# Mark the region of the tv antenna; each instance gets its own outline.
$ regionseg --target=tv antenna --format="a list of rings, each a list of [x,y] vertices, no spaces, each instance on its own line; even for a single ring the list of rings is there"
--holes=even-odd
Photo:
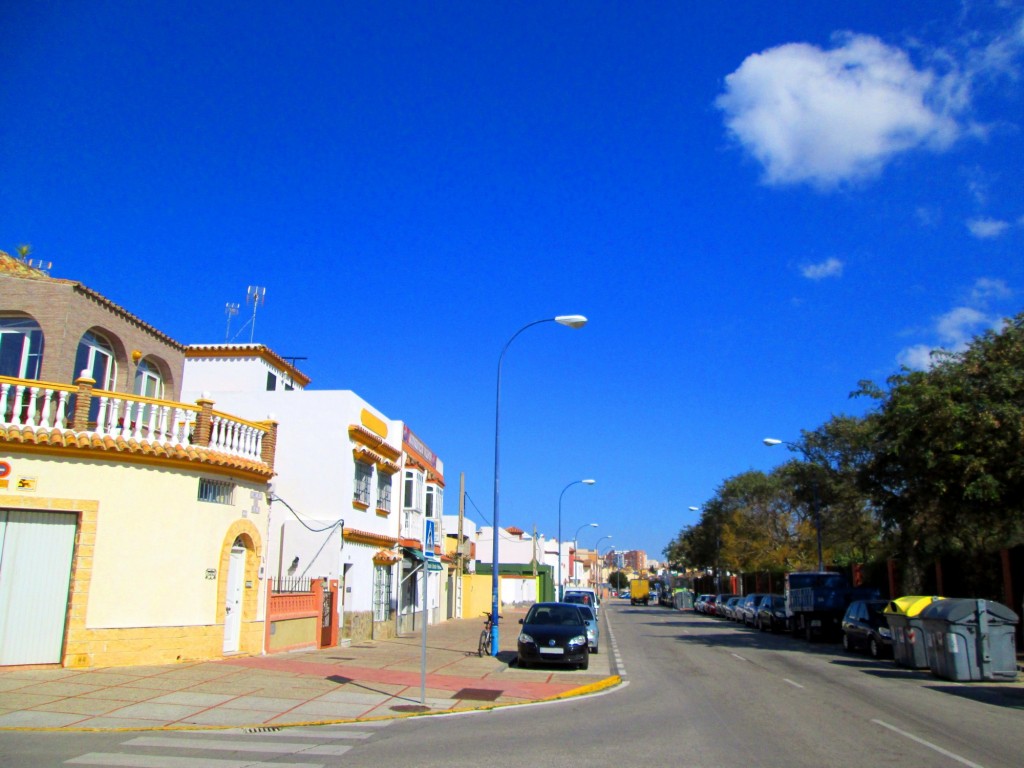
[[[240,305],[236,303],[229,302],[225,304],[225,314],[227,317],[227,323],[225,339],[225,343],[230,342],[230,327],[232,318],[238,314]]]
[[[252,285],[247,288],[247,304],[252,303],[253,307],[253,312],[251,320],[250,333],[250,343],[253,343],[255,327],[256,315],[258,307],[265,303],[266,288]]]

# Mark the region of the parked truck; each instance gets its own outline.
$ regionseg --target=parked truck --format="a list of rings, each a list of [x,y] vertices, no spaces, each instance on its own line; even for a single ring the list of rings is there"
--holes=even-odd
[[[636,578],[631,580],[630,585],[630,601],[631,605],[635,605],[639,604],[648,605],[650,600],[650,584],[648,580],[643,578]]]
[[[786,611],[788,624],[794,635],[801,636],[809,641],[820,638],[827,639],[838,637],[841,633],[841,622],[846,609],[853,600],[864,599],[875,599],[880,596],[877,589],[852,588],[842,574],[833,572],[795,572],[786,574],[785,585]]]

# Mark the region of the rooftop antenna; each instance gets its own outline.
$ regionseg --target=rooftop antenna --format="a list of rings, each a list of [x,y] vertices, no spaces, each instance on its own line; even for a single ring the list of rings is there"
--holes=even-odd
[[[232,318],[238,314],[240,305],[236,303],[229,302],[225,304],[225,314],[227,317],[227,323],[225,339],[225,343],[230,342],[230,327]]]
[[[258,286],[248,286],[247,293],[247,304],[252,303],[253,307],[253,314],[251,319],[250,334],[250,343],[253,343],[257,308],[265,302],[265,298],[266,288]]]

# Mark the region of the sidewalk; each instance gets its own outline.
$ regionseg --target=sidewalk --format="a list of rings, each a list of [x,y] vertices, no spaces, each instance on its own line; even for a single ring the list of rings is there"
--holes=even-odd
[[[617,684],[618,677],[599,673],[554,669],[524,671],[508,665],[514,656],[519,614],[508,610],[501,627],[501,652],[498,658],[476,656],[476,648],[483,620],[452,620],[428,627],[425,701],[421,701],[421,634],[320,650],[152,667],[122,667],[87,670],[55,668],[0,670],[0,730],[25,729],[93,730],[183,729],[209,727],[267,727],[371,719],[488,708],[577,695]]]

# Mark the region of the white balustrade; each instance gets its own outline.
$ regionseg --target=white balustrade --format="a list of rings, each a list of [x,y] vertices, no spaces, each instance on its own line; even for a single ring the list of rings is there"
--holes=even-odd
[[[192,446],[198,412],[198,407],[152,400],[93,389],[90,417],[95,425],[81,431],[88,434],[183,447]],[[35,382],[22,382],[0,381],[0,425],[27,428],[33,431],[47,431],[55,428],[65,430],[70,428],[74,409],[75,389],[48,386]],[[211,418],[210,450],[262,462],[262,446],[265,430],[257,425],[214,411]]]

